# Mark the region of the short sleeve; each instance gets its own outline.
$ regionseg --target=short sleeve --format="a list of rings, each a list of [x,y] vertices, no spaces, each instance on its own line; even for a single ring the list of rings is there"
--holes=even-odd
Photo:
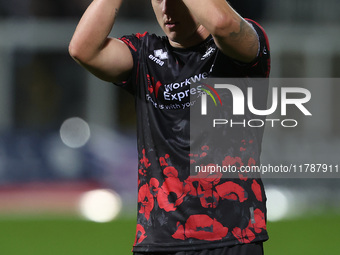
[[[258,55],[255,60],[251,64],[250,72],[250,76],[255,77],[269,77],[270,69],[271,68],[270,51],[269,40],[267,35],[263,28],[256,22],[252,20],[248,19],[246,20],[252,25],[256,32],[258,36],[259,42],[260,47],[259,48]]]
[[[146,32],[142,34],[139,33],[130,35],[126,35],[119,38],[119,39],[127,45],[130,51],[133,58],[133,69],[130,76],[127,80],[120,83],[115,83],[116,85],[121,87],[126,90],[130,93],[134,95],[136,91],[136,87],[138,83],[138,76],[139,74],[138,69],[140,61],[140,57],[143,43],[142,42],[142,38],[147,35],[147,32]]]

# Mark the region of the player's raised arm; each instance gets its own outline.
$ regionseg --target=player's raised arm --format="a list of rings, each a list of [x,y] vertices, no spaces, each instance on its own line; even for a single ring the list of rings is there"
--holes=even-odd
[[[251,62],[257,55],[259,46],[257,34],[250,24],[234,11],[226,1],[227,0],[182,0],[199,23],[203,25],[212,35],[217,45],[224,54],[242,62]]]
[[[114,24],[117,14],[123,0],[94,0],[87,9],[83,15],[77,27],[69,46],[69,53],[76,61],[98,77],[104,80],[114,82],[118,82],[126,80],[133,66],[133,60],[129,49],[123,42],[117,39],[108,37],[109,34]]]

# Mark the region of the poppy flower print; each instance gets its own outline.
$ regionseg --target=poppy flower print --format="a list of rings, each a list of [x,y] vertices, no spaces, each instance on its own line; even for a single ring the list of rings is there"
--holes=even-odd
[[[227,167],[230,166],[237,166],[237,169],[241,169],[239,168],[245,164],[243,163],[241,158],[240,157],[236,157],[226,156],[222,162],[222,165]]]
[[[159,181],[155,178],[151,178],[150,181],[149,188],[150,186],[150,191],[153,196],[156,196],[158,192],[159,188]]]
[[[245,229],[238,228],[240,227],[235,227],[232,232],[233,235],[242,243],[249,243],[255,239],[256,238],[255,233],[259,234],[264,230],[266,230],[266,226],[265,217],[264,213],[259,209],[258,208],[254,210],[254,222],[253,224],[251,219],[248,225]]]
[[[164,157],[161,157],[159,158],[160,166],[168,166],[168,163],[166,161],[167,158],[168,160],[169,156],[167,153]]]
[[[141,224],[137,224],[136,229],[136,235],[134,245],[139,244],[147,237],[146,232],[144,228]]]
[[[207,240],[211,241],[220,240],[228,234],[228,228],[223,226],[222,224],[215,219],[210,218],[208,215],[198,214],[200,215],[191,215],[186,222],[184,226],[177,222],[177,228],[176,232],[172,236],[173,238],[180,239],[184,240],[189,238],[193,238],[201,240]]]
[[[149,185],[148,184],[144,184],[146,185],[141,186],[139,190],[138,197],[138,203],[140,206],[139,213],[145,214],[144,215],[147,220],[149,220],[150,216],[150,214],[154,206],[154,198],[150,191]]]
[[[247,200],[247,194],[245,190],[240,185],[230,181],[228,181],[226,182],[221,184],[216,187],[216,190],[219,195],[222,199],[232,200],[234,201],[243,202]]]
[[[239,242],[244,243],[249,243],[255,239],[255,236],[253,232],[248,227],[242,230],[238,227],[235,227],[232,232],[233,235],[237,238]]]
[[[203,145],[201,148],[201,152],[200,154],[196,153],[198,154],[191,153],[189,154],[190,160],[190,164],[192,164],[196,163],[196,159],[199,158],[203,158],[207,156],[208,154],[209,149],[210,149],[208,145]]]
[[[141,164],[144,165],[145,168],[149,168],[151,165],[151,163],[149,163],[149,159],[146,157],[146,153],[144,148],[142,151],[143,156],[141,160],[140,161]]]
[[[213,82],[234,83],[245,95],[249,88],[259,84],[252,82],[252,77],[267,77],[270,69],[270,52],[266,34],[257,23],[247,20],[256,32],[262,54],[253,66],[241,66],[220,54],[213,38],[209,38],[189,51],[181,52],[169,46],[168,40],[162,36],[148,33],[123,36],[119,39],[131,50],[134,64],[130,79],[117,85],[134,96],[137,125],[136,136],[138,152],[138,192],[137,225],[133,253],[175,253],[179,250],[189,250],[194,248],[207,249],[252,242],[261,242],[267,239],[265,220],[265,198],[263,184],[257,177],[250,174],[234,172],[208,173],[194,173],[195,166],[220,166],[240,170],[241,166],[258,165],[261,154],[261,146],[263,135],[263,128],[242,128],[240,116],[235,116],[233,127],[227,125],[212,129],[210,120],[215,117],[228,118],[233,116],[233,99],[237,97],[230,90],[220,89],[224,107],[212,111],[212,100],[206,102],[211,113],[206,116],[201,115],[202,97],[201,87]],[[266,86],[257,86],[252,96],[253,106],[262,106],[269,88],[267,84],[262,84]],[[243,117],[247,121],[254,116],[246,111]],[[209,52],[204,61],[197,61]],[[247,78],[239,80],[232,77]],[[266,116],[257,116],[262,120]],[[222,79],[209,79],[214,77]]]
[[[219,200],[219,196],[217,192],[212,189],[212,187],[207,188],[209,189],[204,189],[204,186],[200,185],[197,192],[199,197],[200,197],[200,200],[202,207],[207,208],[216,208],[218,204]]]
[[[261,187],[256,180],[253,180],[251,187],[252,190],[255,195],[255,196],[257,200],[262,202],[262,194]]]
[[[249,167],[257,165],[256,164],[256,162],[254,158],[250,157],[248,161],[248,165]],[[239,178],[244,181],[247,181],[248,180],[248,176],[247,178],[246,173],[239,173]]]
[[[194,196],[199,196],[202,207],[207,208],[216,208],[218,204],[219,199],[219,195],[216,191],[216,185],[219,183],[222,176],[222,173],[216,172],[211,174],[207,172],[199,172],[197,176],[193,177],[189,177],[185,182],[189,185],[190,189],[190,194]],[[214,164],[210,164],[207,166],[209,166]]]
[[[151,165],[151,163],[150,163],[148,158],[146,157],[146,153],[144,148],[142,151],[143,157],[140,159],[139,164],[139,169],[138,171],[140,175],[145,176],[146,176],[147,170]]]
[[[264,230],[266,230],[266,225],[265,216],[263,212],[259,209],[258,208],[254,210],[254,219],[255,223],[253,225],[250,220],[249,225],[250,226],[254,229],[254,230],[256,233],[260,233]]]
[[[158,189],[157,200],[159,207],[163,209],[167,212],[171,211],[175,211],[178,205],[179,206],[183,201],[183,200],[188,193],[189,191],[189,186],[180,181],[177,177],[167,177],[162,186]]]
[[[157,224],[161,226],[168,225],[172,238],[183,241],[189,239],[195,240],[214,241],[220,240],[232,236],[241,243],[249,243],[257,240],[256,235],[263,233],[266,229],[265,214],[259,209],[253,210],[253,219],[248,218],[249,222],[246,228],[236,227],[229,229],[229,225],[225,222],[223,218],[213,218],[210,214],[205,214],[204,210],[218,209],[220,204],[233,202],[236,208],[247,207],[254,200],[248,201],[248,194],[251,194],[251,199],[255,199],[261,203],[263,199],[261,184],[255,179],[251,179],[246,176],[239,176],[239,179],[222,179],[224,173],[218,172],[200,171],[194,176],[189,176],[183,180],[180,179],[179,172],[171,163],[169,154],[166,154],[158,159],[161,171],[158,175],[161,177],[143,178],[139,190],[138,199],[139,211],[141,222],[149,222],[138,226],[136,236],[136,244],[142,243],[151,229]],[[196,201],[196,205],[203,213],[190,215],[182,214],[185,209],[177,210],[187,201]],[[237,169],[244,165],[242,157],[237,157],[225,156],[221,163],[225,166],[232,165],[237,167]],[[141,175],[146,177],[146,172],[151,164],[143,149],[139,165],[142,170]],[[191,159],[196,159],[201,156],[206,157],[209,147],[203,147],[201,154],[193,155]],[[181,213],[183,217],[183,221],[179,221],[175,224],[171,219],[175,213]],[[249,166],[257,164],[255,160],[251,157],[247,160]],[[216,166],[216,164],[206,164],[207,169]],[[157,215],[156,218],[150,215],[153,214]],[[240,206],[242,202],[245,206]]]
[[[166,167],[163,171],[163,174],[167,177],[173,177],[177,178],[178,176],[178,172],[174,167],[170,166]]]

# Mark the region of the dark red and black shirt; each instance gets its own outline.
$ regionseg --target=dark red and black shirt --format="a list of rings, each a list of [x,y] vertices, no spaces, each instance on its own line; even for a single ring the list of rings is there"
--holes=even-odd
[[[251,64],[242,64],[227,57],[218,49],[211,36],[195,47],[180,49],[171,46],[167,38],[146,33],[127,36],[120,38],[129,48],[133,57],[134,65],[131,77],[128,81],[118,85],[134,94],[137,114],[138,162],[138,210],[136,236],[133,251],[138,252],[180,251],[212,248],[267,240],[265,194],[261,179],[243,177],[227,179],[218,174],[208,176],[190,176],[190,166],[204,158],[212,161],[217,154],[220,165],[246,165],[258,163],[261,149],[262,131],[230,133],[230,149],[223,151],[215,146],[210,134],[201,136],[197,144],[197,151],[191,151],[190,118],[191,98],[199,90],[194,86],[210,77],[267,77],[270,69],[269,47],[267,38],[262,28],[253,21],[249,21],[254,27],[259,37],[260,47],[257,59]],[[205,161],[212,164],[217,162]]]

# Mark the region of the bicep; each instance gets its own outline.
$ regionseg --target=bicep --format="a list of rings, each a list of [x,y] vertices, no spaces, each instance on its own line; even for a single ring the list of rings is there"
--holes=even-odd
[[[232,32],[230,32],[220,35],[214,37],[216,44],[221,51],[226,55],[234,59],[242,62],[249,63],[253,61],[257,57],[260,45],[257,33],[251,24],[250,24],[242,18],[233,20],[232,28]]]
[[[125,43],[118,39],[114,38],[107,38],[103,46],[96,56],[89,61],[85,63],[79,63],[100,79],[111,82],[120,82],[128,79],[133,67],[133,58],[131,53],[128,47]]]

